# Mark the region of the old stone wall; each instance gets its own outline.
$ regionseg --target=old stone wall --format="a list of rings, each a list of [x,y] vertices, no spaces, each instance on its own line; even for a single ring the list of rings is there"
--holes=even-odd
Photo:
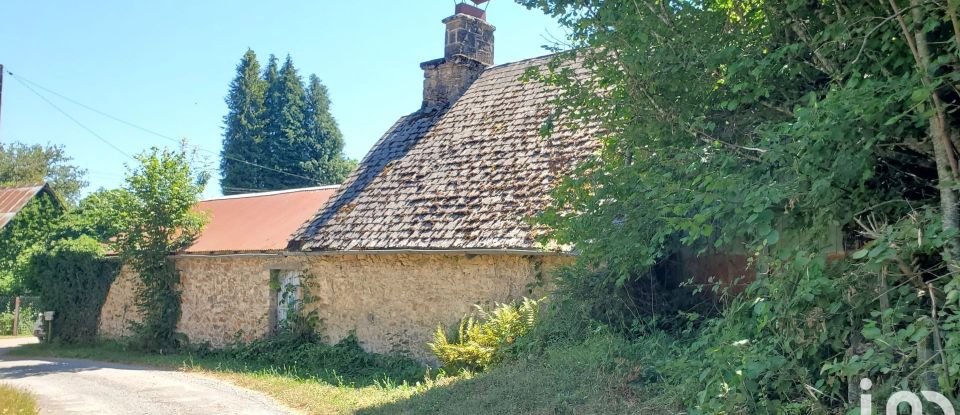
[[[100,336],[107,338],[121,338],[130,335],[130,323],[140,321],[140,317],[134,304],[135,297],[136,275],[124,266],[118,274],[110,288],[100,314],[99,331]]]
[[[405,351],[422,360],[431,359],[426,346],[438,324],[453,325],[477,303],[488,305],[542,294],[551,269],[571,258],[555,256],[433,254],[350,254],[336,255],[178,257],[175,264],[180,272],[182,296],[182,315],[177,329],[194,342],[222,346],[234,340],[248,341],[268,334],[272,328],[271,316],[275,311],[275,294],[270,286],[271,270],[300,270],[313,301],[307,310],[316,310],[323,321],[325,333],[331,342],[336,342],[354,331],[367,350],[382,353]],[[135,282],[129,273],[123,271],[112,287],[101,315],[101,334],[110,337],[129,335],[128,322],[136,318],[132,293]]]

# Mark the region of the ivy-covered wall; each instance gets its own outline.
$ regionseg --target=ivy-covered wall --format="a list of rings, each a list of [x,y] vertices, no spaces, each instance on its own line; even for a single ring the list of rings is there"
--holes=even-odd
[[[65,211],[62,205],[49,193],[44,191],[40,193],[17,213],[15,217],[0,230],[0,295],[20,295],[25,293],[25,268],[32,252],[44,243],[58,221]]]

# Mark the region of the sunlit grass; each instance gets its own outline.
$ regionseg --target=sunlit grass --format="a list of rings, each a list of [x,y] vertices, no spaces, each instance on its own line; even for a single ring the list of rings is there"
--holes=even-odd
[[[33,397],[27,393],[19,389],[10,386],[0,385],[0,415],[32,415],[37,414],[36,403]]]

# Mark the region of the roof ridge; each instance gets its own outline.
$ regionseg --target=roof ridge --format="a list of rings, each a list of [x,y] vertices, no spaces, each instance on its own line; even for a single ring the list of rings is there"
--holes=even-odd
[[[550,57],[558,55],[565,52],[563,51],[559,52],[555,52],[547,54],[534,57],[527,58],[516,61],[511,62],[503,63],[485,68],[484,71],[492,69],[497,69],[508,66],[513,65],[525,63],[529,63],[530,61],[541,60]]]
[[[275,195],[308,191],[329,190],[340,188],[340,183],[335,185],[330,185],[310,187],[278,190],[273,191],[255,192],[223,196],[201,200],[200,202],[248,198],[271,196]]]

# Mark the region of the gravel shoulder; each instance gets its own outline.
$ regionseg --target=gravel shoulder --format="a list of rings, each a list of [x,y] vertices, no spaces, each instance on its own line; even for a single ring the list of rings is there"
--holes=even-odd
[[[286,414],[290,412],[265,395],[244,389],[213,379],[189,373],[137,366],[72,359],[13,359],[3,355],[7,349],[36,341],[31,338],[11,339],[0,339],[0,382],[25,389],[36,397],[42,414],[161,414]]]

